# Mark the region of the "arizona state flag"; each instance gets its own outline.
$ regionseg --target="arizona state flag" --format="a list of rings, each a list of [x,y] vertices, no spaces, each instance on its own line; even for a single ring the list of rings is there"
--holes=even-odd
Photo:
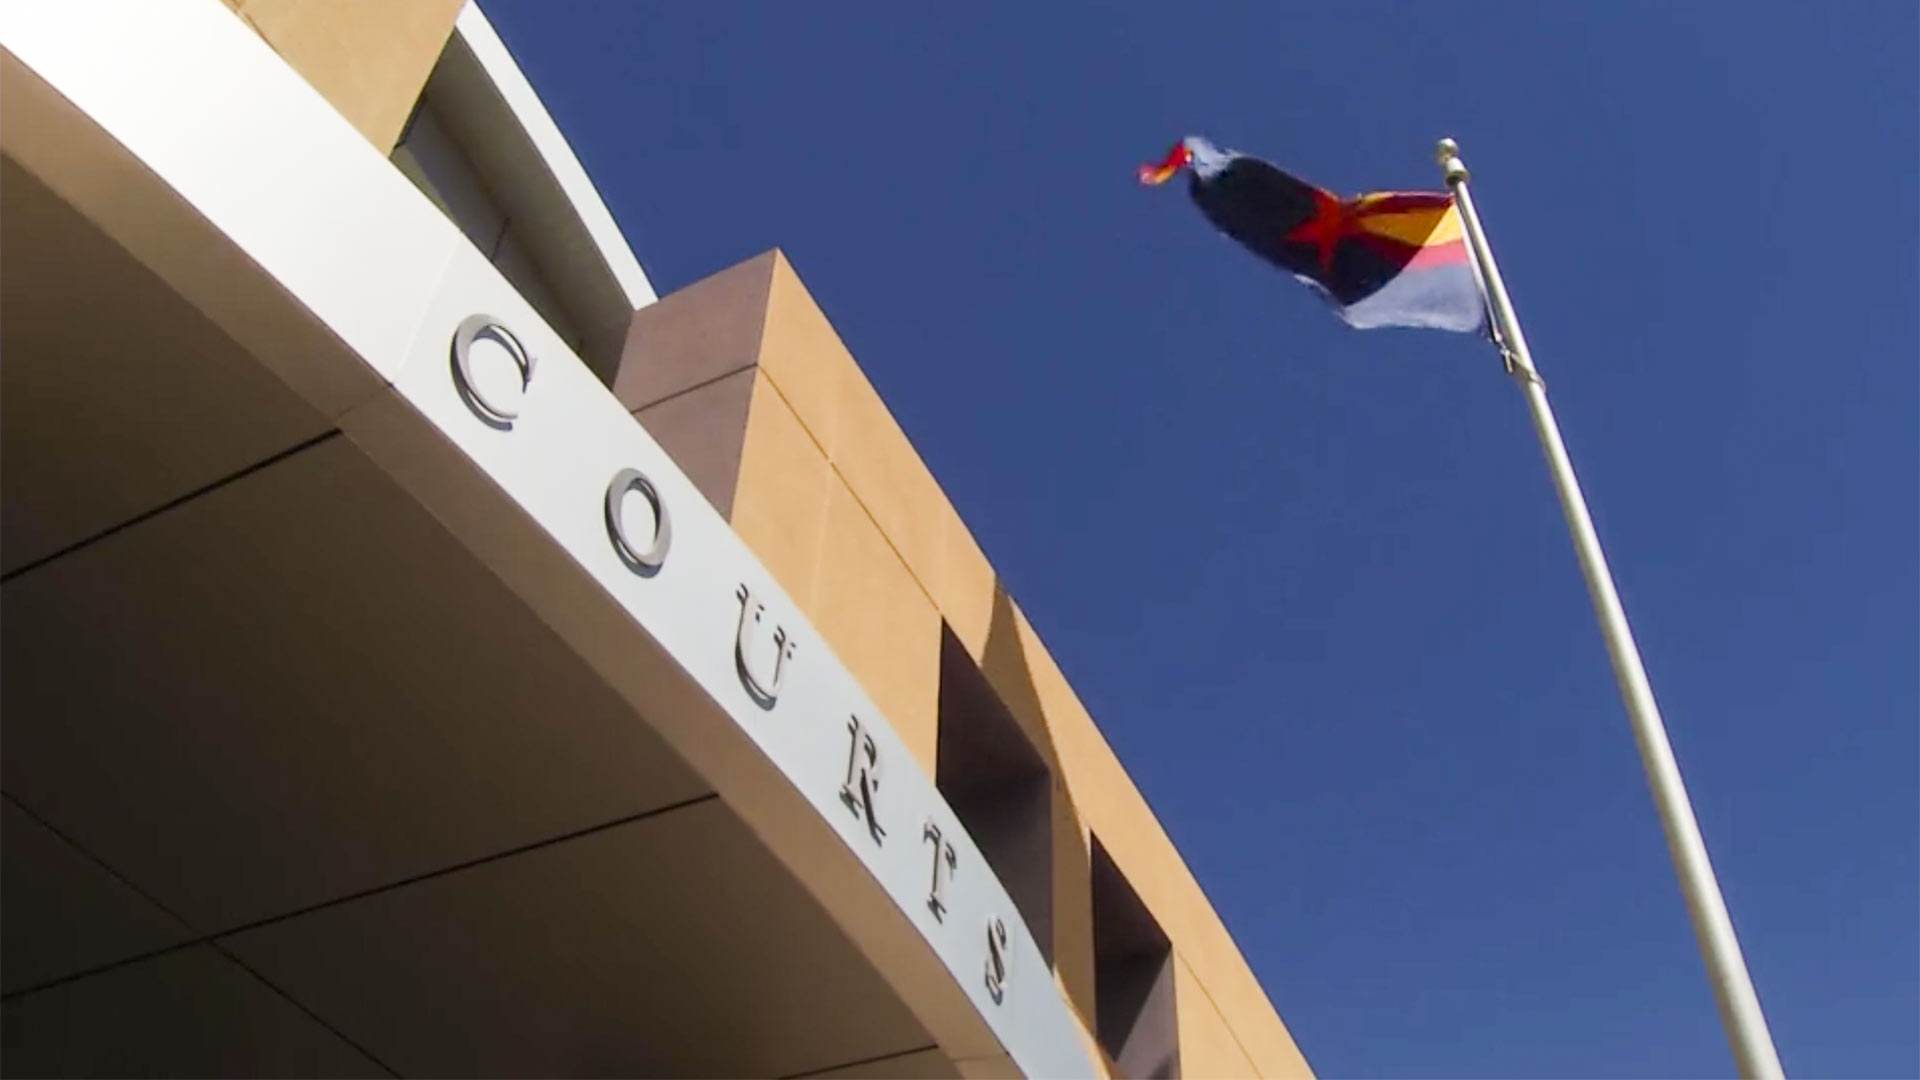
[[[1219,229],[1262,258],[1306,282],[1330,302],[1345,321],[1357,328],[1403,326],[1474,332],[1487,328],[1486,304],[1451,195],[1440,193],[1375,193],[1344,200],[1296,178],[1266,162],[1217,147],[1201,137],[1186,137],[1161,163],[1140,167],[1141,183],[1158,186],[1184,169],[1191,169],[1190,197]]]

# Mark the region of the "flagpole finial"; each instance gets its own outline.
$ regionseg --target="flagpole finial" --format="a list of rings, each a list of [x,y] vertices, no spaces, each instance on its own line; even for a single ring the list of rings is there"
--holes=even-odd
[[[1451,137],[1440,139],[1436,149],[1436,158],[1443,168],[1445,178],[1449,184],[1458,181],[1468,180],[1468,170],[1460,158],[1459,144]]]

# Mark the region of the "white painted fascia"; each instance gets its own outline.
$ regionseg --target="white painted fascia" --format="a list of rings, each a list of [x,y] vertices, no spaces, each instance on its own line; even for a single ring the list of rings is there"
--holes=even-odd
[[[822,636],[679,467],[519,293],[396,168],[218,0],[0,0],[0,74],[9,79],[0,147],[191,301],[312,404],[498,574],[709,782],[810,892],[844,920],[841,927],[967,1075],[1094,1076],[1069,1004],[1010,897],[930,777]],[[656,572],[636,572],[607,511],[628,468],[648,476],[672,525],[670,559]],[[477,318],[518,343],[520,396],[503,411],[463,388],[462,328]],[[845,796],[863,748],[873,761],[884,821]],[[959,869],[935,897],[931,836],[952,845]]]
[[[545,107],[478,4],[469,0],[458,15],[455,32],[475,57],[558,184],[634,310],[646,306],[657,298],[654,288],[602,198]]]

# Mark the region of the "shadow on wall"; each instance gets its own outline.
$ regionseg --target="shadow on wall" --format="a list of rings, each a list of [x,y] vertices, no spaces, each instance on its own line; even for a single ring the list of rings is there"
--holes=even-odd
[[[1094,1031],[1096,1011],[1093,937],[1089,920],[1092,904],[1089,834],[1063,782],[1060,753],[1047,724],[1019,629],[1019,620],[1007,590],[996,580],[991,623],[982,656],[982,670],[1031,746],[1039,753],[1048,773],[1050,789],[1052,880],[1050,931],[1052,965],[1067,996],[1087,1030]]]
[[[1032,929],[1083,1027],[1090,1033],[1110,1075],[1171,1080],[1181,1069],[1172,948],[1166,934],[1083,818],[1063,780],[1065,763],[1048,718],[1027,647],[1032,638],[1004,587],[996,582],[990,628],[978,669],[949,629],[942,645],[938,781]]]

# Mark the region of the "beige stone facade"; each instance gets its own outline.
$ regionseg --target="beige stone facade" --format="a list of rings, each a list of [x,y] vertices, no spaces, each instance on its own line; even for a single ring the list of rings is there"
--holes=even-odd
[[[1312,1075],[1307,1062],[1202,889],[957,511],[782,252],[770,251],[638,310],[615,365],[593,365],[628,411],[673,457],[820,632],[980,844],[1042,949],[1092,1055],[1109,1075],[1301,1077]],[[384,155],[398,143],[462,11],[462,0],[223,0]],[[743,833],[742,848],[761,843],[788,859],[802,844]],[[811,892],[842,930],[856,914],[817,889]],[[559,309],[569,308],[565,274],[547,271]],[[928,1058],[930,1071],[947,1063],[931,1046],[907,1052]],[[833,1075],[864,1075],[856,1065]]]
[[[1308,1065],[1195,879],[971,533],[782,253],[774,250],[703,280],[636,314],[614,391],[680,462],[805,611],[916,752],[921,767],[938,775],[942,724],[965,723],[965,716],[942,716],[942,639],[957,641],[1049,771],[1050,785],[1051,919],[1028,917],[1037,935],[1049,920],[1055,975],[1093,1044],[1098,1011],[1092,875],[1095,838],[1170,942],[1181,1073],[1188,1076],[1305,1076]]]
[[[385,153],[396,144],[434,64],[445,45],[465,0],[223,0],[342,113],[372,143]]]

